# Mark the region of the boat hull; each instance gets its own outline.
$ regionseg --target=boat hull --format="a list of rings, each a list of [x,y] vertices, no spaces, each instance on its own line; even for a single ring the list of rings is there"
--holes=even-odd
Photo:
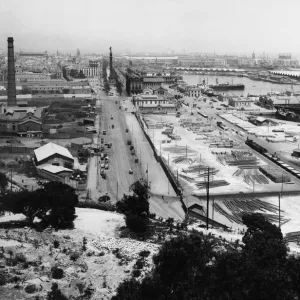
[[[245,89],[245,85],[241,84],[236,84],[238,85],[210,85],[209,87],[214,90],[216,91],[220,91],[235,90],[243,90]]]

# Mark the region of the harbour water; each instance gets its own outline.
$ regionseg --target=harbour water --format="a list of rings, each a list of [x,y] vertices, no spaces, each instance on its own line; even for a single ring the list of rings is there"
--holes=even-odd
[[[243,90],[224,91],[224,93],[228,93],[238,95],[247,96],[248,94],[257,95],[265,95],[269,92],[286,92],[284,91],[300,92],[300,85],[282,84],[276,84],[268,82],[258,81],[252,80],[246,77],[223,76],[205,75],[183,75],[183,79],[187,84],[192,85],[202,84],[203,80],[209,85],[216,84],[216,79],[220,83],[238,84],[240,83],[245,85],[245,89]],[[299,103],[296,98],[294,103]]]

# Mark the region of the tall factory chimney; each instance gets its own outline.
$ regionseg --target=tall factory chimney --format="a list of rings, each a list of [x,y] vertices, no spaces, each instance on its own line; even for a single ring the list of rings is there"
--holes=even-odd
[[[17,105],[16,100],[16,92],[15,73],[14,53],[14,48],[13,41],[14,43],[13,37],[8,37],[7,42],[8,40],[8,68],[7,79],[8,83],[7,88],[7,105],[10,106],[15,106]]]

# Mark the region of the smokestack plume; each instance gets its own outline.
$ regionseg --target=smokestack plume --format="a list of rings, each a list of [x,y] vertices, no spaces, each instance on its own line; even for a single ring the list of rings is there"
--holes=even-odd
[[[14,48],[13,41],[14,43],[13,37],[8,37],[7,42],[8,40],[8,68],[7,79],[8,83],[7,92],[7,105],[10,106],[15,106],[17,105],[16,100],[16,92],[15,73],[14,53]]]

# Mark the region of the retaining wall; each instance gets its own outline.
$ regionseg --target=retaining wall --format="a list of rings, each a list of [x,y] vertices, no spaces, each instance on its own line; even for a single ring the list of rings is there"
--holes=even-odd
[[[139,116],[135,113],[136,118],[140,125],[142,129],[144,134],[148,141],[153,151],[154,156],[157,161],[158,162],[159,162],[167,177],[174,190],[178,197],[182,195],[182,190],[175,177],[173,174],[166,165],[162,158],[156,153],[156,149],[152,141],[146,132],[144,128],[144,125]],[[185,203],[184,205],[182,198],[181,200],[182,204],[185,209]]]

